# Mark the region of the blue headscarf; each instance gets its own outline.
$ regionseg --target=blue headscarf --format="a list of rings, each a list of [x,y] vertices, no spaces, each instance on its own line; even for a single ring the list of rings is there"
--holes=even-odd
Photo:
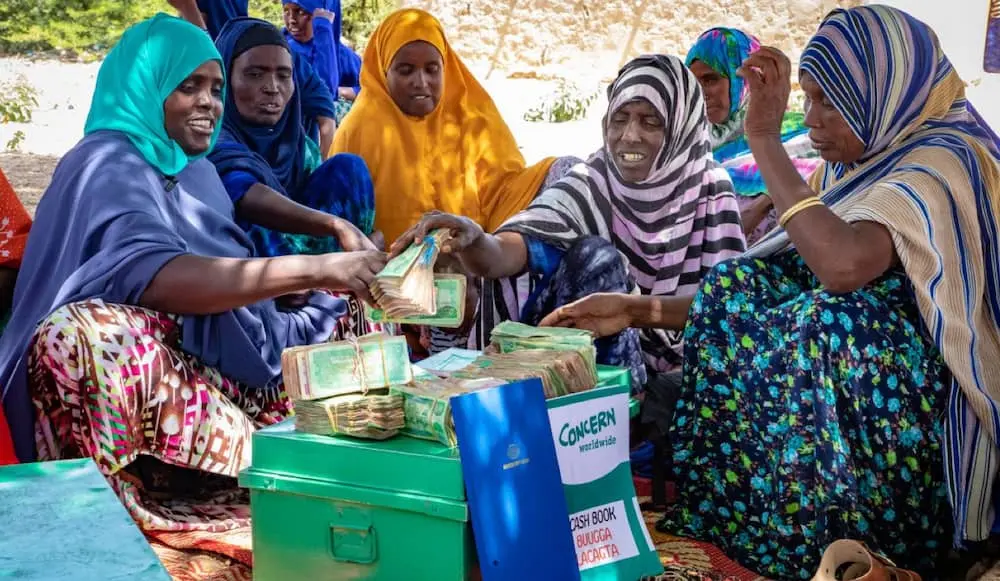
[[[234,171],[243,171],[251,174],[260,182],[279,192],[289,195],[305,185],[309,175],[305,162],[304,152],[306,135],[303,126],[301,109],[300,88],[296,87],[279,122],[271,127],[255,125],[244,119],[238,110],[232,90],[227,91],[222,133],[216,146],[209,157],[221,175]],[[225,24],[217,39],[216,44],[226,69],[226,75],[230,80],[237,44],[244,35],[258,27],[271,28],[280,39],[277,29],[270,23],[256,18],[237,18]]]
[[[329,74],[330,78],[336,79],[335,86],[329,87],[331,91],[335,93],[339,87],[353,87],[356,92],[360,92],[360,79],[361,57],[348,47],[342,43],[343,20],[341,0],[282,0],[282,4],[296,4],[311,15],[317,8],[324,8],[334,14],[334,19],[330,26],[335,58],[331,59],[329,66],[331,70]],[[286,37],[292,50],[305,58],[310,58],[314,48],[314,40],[302,44],[286,32]],[[325,26],[325,20],[313,19],[314,30],[317,25]]]
[[[225,24],[234,19],[248,16],[248,8],[249,0],[197,0],[198,8],[204,15],[206,26],[212,38],[216,38],[220,33]]]

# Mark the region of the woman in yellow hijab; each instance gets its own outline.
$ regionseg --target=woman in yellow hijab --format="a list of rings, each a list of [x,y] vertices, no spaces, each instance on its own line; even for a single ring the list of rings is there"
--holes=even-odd
[[[365,158],[374,180],[376,205],[375,225],[384,235],[388,246],[431,209],[468,217],[490,232],[531,202],[548,176],[554,157],[527,168],[512,134],[492,100],[447,42],[442,26],[434,16],[417,9],[403,9],[388,16],[374,32],[364,54],[360,78],[361,92],[352,110],[336,133],[331,153],[353,153]]]

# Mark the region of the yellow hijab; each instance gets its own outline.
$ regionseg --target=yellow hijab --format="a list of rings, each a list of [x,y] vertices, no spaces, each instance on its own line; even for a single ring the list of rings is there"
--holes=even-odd
[[[373,176],[376,204],[375,225],[390,243],[431,209],[470,217],[490,232],[532,202],[554,159],[550,158],[527,168],[512,134],[490,97],[465,66],[446,40],[442,26],[432,15],[418,9],[403,9],[388,16],[373,34],[364,54],[360,77],[361,93],[335,136],[331,153],[354,153],[364,158]],[[428,42],[442,54],[444,66],[442,97],[433,113],[420,119],[405,115],[390,97],[387,84],[387,73],[396,52],[406,44],[417,40]]]

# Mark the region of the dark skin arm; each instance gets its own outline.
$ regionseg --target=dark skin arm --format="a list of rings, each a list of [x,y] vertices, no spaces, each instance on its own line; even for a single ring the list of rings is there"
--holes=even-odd
[[[177,11],[180,17],[203,29],[207,28],[202,14],[198,8],[196,0],[168,0],[168,3]]]
[[[822,204],[803,210],[787,223],[786,231],[805,262],[828,291],[840,294],[858,290],[880,276],[897,262],[890,233],[883,225],[872,222],[848,223]],[[739,73],[749,82],[751,97],[744,130],[778,216],[800,201],[817,195],[798,173],[781,142],[780,129],[790,90],[791,64],[787,57],[775,48],[764,47],[746,60]]]
[[[326,117],[317,117],[317,123],[319,128],[320,138],[320,150],[324,160],[330,157],[330,152],[336,130],[336,120]]]
[[[786,231],[805,262],[829,292],[846,293],[862,288],[898,262],[888,230],[882,225],[871,222],[847,223],[825,206],[815,206],[802,211],[787,223]],[[751,100],[744,125],[744,130],[778,216],[800,201],[817,195],[799,175],[781,142],[780,129],[790,91],[790,62],[779,50],[765,47],[749,57],[740,70],[750,87]],[[641,297],[616,294],[596,294],[558,309],[543,320],[540,324],[587,328],[601,336],[617,333],[627,327],[650,327],[679,330],[684,327],[693,297]]]
[[[448,229],[453,237],[442,246],[441,252],[452,255],[460,261],[466,272],[473,276],[486,278],[491,280],[513,276],[523,273],[528,265],[527,249],[522,235],[510,232],[495,234],[485,233],[481,227],[473,221],[465,217],[433,211],[428,213],[415,225],[398,238],[391,247],[391,256],[397,255],[407,248],[414,240],[419,240],[435,229]]]
[[[179,256],[167,262],[150,283],[140,298],[139,305],[153,310],[181,314],[216,314],[280,296],[319,288],[352,292],[365,300],[370,300],[368,286],[376,273],[384,267],[386,260],[385,254],[377,251],[362,251],[310,256],[292,256],[242,259],[206,257],[191,255]]]
[[[260,182],[253,185],[237,203],[236,210],[239,217],[249,222],[277,231],[315,236],[334,236],[345,251],[366,250],[374,250],[376,246],[349,222],[338,217],[303,206]]]

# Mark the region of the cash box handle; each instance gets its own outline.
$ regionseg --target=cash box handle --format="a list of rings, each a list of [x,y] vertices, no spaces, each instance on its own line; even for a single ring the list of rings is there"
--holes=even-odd
[[[330,524],[331,542],[331,549],[334,560],[362,564],[373,564],[377,558],[377,546],[374,525],[353,525],[345,523]]]

